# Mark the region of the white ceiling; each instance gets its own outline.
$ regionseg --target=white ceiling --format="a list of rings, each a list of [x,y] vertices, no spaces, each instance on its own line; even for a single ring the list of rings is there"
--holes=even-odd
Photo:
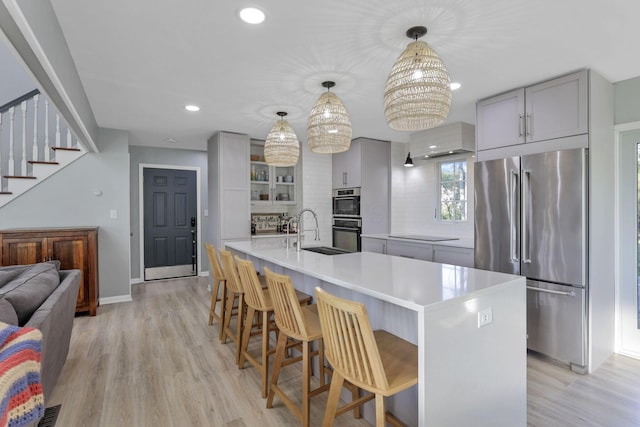
[[[440,54],[453,81],[460,81],[464,87],[454,93],[448,122],[460,121],[475,123],[475,101],[484,97],[586,67],[594,69],[613,83],[640,75],[640,24],[640,0],[325,0],[321,1],[301,0],[51,0],[54,7],[99,126],[130,130],[130,144],[196,149],[205,149],[208,137],[220,130],[249,134],[253,138],[264,139],[276,118],[276,111],[287,111],[289,120],[301,141],[306,141],[306,121],[312,106],[324,89],[320,85],[323,80],[334,80],[337,84],[333,91],[340,97],[351,115],[354,135],[401,142],[408,141],[409,134],[389,129],[383,114],[383,88],[391,66],[410,40],[404,35],[408,28],[422,24],[430,29],[424,39]],[[238,9],[247,5],[262,7],[268,18],[259,26],[246,24],[237,18]],[[183,107],[190,102],[202,107],[198,113],[187,113]]]

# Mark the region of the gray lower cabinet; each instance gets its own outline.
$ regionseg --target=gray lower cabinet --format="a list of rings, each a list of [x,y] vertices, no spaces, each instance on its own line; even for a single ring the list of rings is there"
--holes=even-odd
[[[436,245],[420,242],[392,240],[388,240],[383,238],[369,237],[362,237],[362,251],[378,253],[417,259],[472,268],[474,267],[474,252],[473,248],[440,245]]]
[[[474,268],[474,250],[471,248],[465,248],[450,246],[445,246],[433,245],[433,261],[441,263]]]
[[[399,256],[429,261],[433,261],[433,245],[423,243],[398,241],[394,240],[387,240],[387,254],[390,255]]]
[[[387,253],[386,248],[387,240],[385,239],[362,237],[361,240],[361,250],[364,252],[371,252],[385,254]]]

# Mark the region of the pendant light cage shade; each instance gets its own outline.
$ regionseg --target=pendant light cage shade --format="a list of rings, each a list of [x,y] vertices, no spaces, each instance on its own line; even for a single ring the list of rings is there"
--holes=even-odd
[[[309,147],[312,152],[329,154],[342,152],[348,150],[350,146],[352,137],[352,126],[346,109],[343,104],[336,95],[328,91],[323,93],[313,107],[308,120],[307,137],[307,142]]]
[[[283,167],[293,166],[297,164],[299,156],[299,142],[295,133],[287,121],[281,118],[274,124],[265,141],[264,152],[265,162],[270,165],[274,166]]]
[[[386,120],[392,129],[403,131],[414,131],[432,128],[442,123],[448,115],[451,102],[450,80],[446,68],[437,54],[427,43],[417,40],[410,43],[393,66],[386,83],[384,93],[384,109]]]

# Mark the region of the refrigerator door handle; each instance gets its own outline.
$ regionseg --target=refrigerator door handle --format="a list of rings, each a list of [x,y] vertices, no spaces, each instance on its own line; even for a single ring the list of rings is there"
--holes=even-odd
[[[517,207],[516,202],[517,198],[518,178],[518,173],[511,169],[510,196],[509,222],[510,232],[510,261],[514,263],[519,262],[517,248],[517,225],[515,221],[517,214]]]
[[[529,243],[530,231],[528,227],[528,222],[529,206],[531,195],[531,170],[522,170],[523,179],[522,180],[522,233],[521,237],[522,247],[522,263],[531,263]]]
[[[569,296],[575,296],[575,292],[573,291],[566,292],[558,291],[530,286],[526,286],[526,289],[538,292],[547,293],[556,295]]]

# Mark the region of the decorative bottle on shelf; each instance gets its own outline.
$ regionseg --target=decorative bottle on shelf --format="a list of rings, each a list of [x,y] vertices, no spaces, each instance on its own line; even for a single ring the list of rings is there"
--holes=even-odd
[[[255,181],[256,179],[256,170],[255,166],[251,166],[251,175],[250,177],[251,181]]]

